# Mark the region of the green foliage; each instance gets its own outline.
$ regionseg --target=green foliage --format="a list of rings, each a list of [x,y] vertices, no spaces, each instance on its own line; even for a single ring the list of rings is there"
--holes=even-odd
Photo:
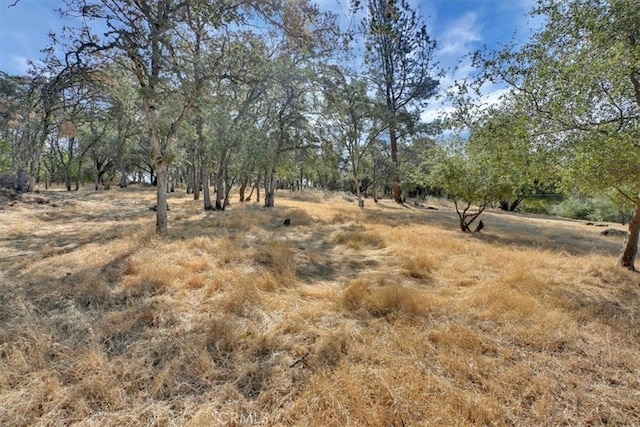
[[[384,114],[382,109],[367,93],[367,82],[363,80],[352,79],[351,81],[339,70],[333,69],[335,76],[325,79],[323,118],[325,122],[326,137],[333,141],[338,151],[343,155],[347,168],[350,172],[352,183],[359,201],[361,200],[361,185],[365,170],[371,167],[372,161],[370,155],[380,144],[379,136],[384,129],[381,118]]]
[[[565,188],[577,189],[594,195],[625,186],[633,196],[640,191],[640,150],[637,143],[640,139],[640,54],[640,8],[632,1],[586,0],[539,0],[532,14],[544,18],[545,25],[524,45],[485,56],[476,55],[476,65],[485,69],[484,75],[495,81],[508,82],[514,89],[521,107],[529,116],[529,121],[536,137],[536,150],[547,152],[561,167]]]
[[[622,223],[626,222],[630,218],[631,212],[628,203],[625,207],[616,202],[615,198],[605,195],[590,197],[572,195],[558,204],[553,206],[551,210],[552,214],[562,217],[581,220],[615,222]]]
[[[393,175],[394,195],[395,202],[402,202],[399,171],[399,146],[405,136],[417,134],[419,127],[419,107],[425,105],[427,100],[435,95],[438,87],[437,72],[434,72],[434,62],[435,42],[429,35],[426,26],[407,0],[367,0],[366,5],[368,12],[360,27],[365,35],[365,62],[368,67],[368,79],[373,83],[376,97],[384,108],[383,120],[389,135],[390,155],[395,170]]]
[[[636,214],[640,208],[640,165],[640,34],[640,9],[635,1],[624,0],[538,0],[532,14],[542,18],[544,24],[527,43],[485,56],[477,55],[475,65],[483,69],[480,87],[487,79],[508,83],[514,90],[535,131],[537,150],[549,152],[561,167],[566,187],[573,187],[593,195],[614,191],[625,193],[624,197],[636,205]],[[622,266],[633,270],[640,234],[640,221],[632,221],[619,262]],[[567,210],[577,215],[585,214],[576,205]]]
[[[501,192],[502,186],[498,177],[486,173],[483,164],[459,151],[448,153],[444,150],[436,150],[433,155],[434,163],[426,181],[430,186],[442,189],[448,197],[456,201],[484,206],[499,199]]]
[[[556,215],[567,218],[584,220],[588,219],[592,209],[588,205],[587,201],[583,198],[573,197],[569,197],[553,207],[551,212]]]
[[[369,72],[383,99],[390,99],[389,112],[393,116],[413,102],[421,103],[433,96],[439,83],[433,77],[433,59],[436,43],[429,35],[426,26],[407,0],[392,1],[386,0],[367,0],[368,14],[362,25],[366,38],[366,49],[365,60],[369,65]]]
[[[405,148],[401,156],[402,160],[400,168],[400,172],[403,179],[404,189],[409,190],[419,187],[424,187],[428,185],[428,177],[432,167],[435,162],[433,158],[437,144],[434,140],[426,137],[420,137],[412,140]]]
[[[524,200],[520,205],[518,210],[523,212],[535,214],[546,215],[552,215],[553,206],[551,202],[552,201],[545,197],[531,197]]]
[[[449,197],[453,200],[460,220],[461,231],[470,231],[469,227],[479,216],[490,203],[498,201],[505,190],[499,176],[487,172],[482,159],[473,158],[462,151],[447,151],[443,149],[435,149],[433,153],[433,166],[428,176],[427,183],[432,187],[439,188]],[[476,205],[478,210],[471,210],[472,205]]]
[[[9,140],[0,137],[0,174],[9,172],[11,165],[11,158],[12,148]]]

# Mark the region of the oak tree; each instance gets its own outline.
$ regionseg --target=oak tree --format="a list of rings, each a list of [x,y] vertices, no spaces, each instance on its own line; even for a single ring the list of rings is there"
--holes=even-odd
[[[539,0],[531,14],[544,17],[544,25],[527,43],[488,54],[478,54],[475,62],[486,70],[485,76],[495,82],[506,82],[515,90],[522,102],[527,104],[532,123],[536,128],[538,149],[554,153],[563,167],[565,178],[584,191],[595,192],[614,190],[625,197],[635,208],[619,261],[620,266],[634,269],[640,230],[640,82],[640,10],[634,2],[623,0]]]

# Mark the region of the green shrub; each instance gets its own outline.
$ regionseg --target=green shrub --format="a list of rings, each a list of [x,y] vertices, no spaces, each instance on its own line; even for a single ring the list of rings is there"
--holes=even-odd
[[[583,220],[587,220],[592,210],[585,199],[572,196],[553,206],[552,211],[554,215],[567,218]]]
[[[628,216],[617,207],[615,203],[607,196],[600,196],[589,198],[572,196],[565,199],[557,205],[552,206],[551,213],[558,216],[574,219],[594,221],[619,222],[624,222]]]
[[[554,206],[551,200],[547,198],[537,197],[533,197],[524,200],[518,208],[518,211],[529,213],[544,215],[553,215],[552,211]]]

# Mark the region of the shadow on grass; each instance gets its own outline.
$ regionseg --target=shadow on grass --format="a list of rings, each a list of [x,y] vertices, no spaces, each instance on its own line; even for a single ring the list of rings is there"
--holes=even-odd
[[[3,257],[0,261],[0,269],[12,275],[18,274],[26,263],[81,251],[90,244],[100,244],[119,239],[138,230],[139,226],[128,224],[114,224],[108,227],[102,227],[92,230],[89,226],[83,229],[81,224],[74,222],[76,226],[72,228],[54,228],[50,231],[41,231],[36,234],[24,234],[5,237],[0,237],[0,247],[6,247],[16,254]],[[65,222],[61,218],[60,222]]]
[[[562,288],[556,291],[556,296],[560,302],[560,308],[572,312],[580,322],[588,323],[596,319],[604,324],[624,332],[631,339],[636,342],[640,339],[640,307],[637,303],[640,293],[640,289],[637,285],[638,281],[637,273],[629,271],[616,267],[611,267],[603,270],[594,270],[589,272],[589,276],[583,280],[587,287]]]

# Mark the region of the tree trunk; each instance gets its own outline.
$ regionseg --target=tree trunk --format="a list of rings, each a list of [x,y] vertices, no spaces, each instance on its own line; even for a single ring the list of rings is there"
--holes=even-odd
[[[275,200],[276,178],[276,168],[274,167],[271,171],[269,175],[265,177],[265,202],[264,207],[275,207]]]
[[[71,183],[72,179],[71,178],[71,174],[69,168],[65,166],[65,186],[67,191],[71,191]]]
[[[514,212],[524,199],[522,198],[518,198],[511,202],[511,203],[507,200],[501,200],[499,203],[499,208],[504,211]]]
[[[27,190],[30,192],[34,190],[36,183],[38,179],[40,167],[40,160],[42,149],[41,144],[37,144],[34,148],[31,154],[30,175],[27,184]]]
[[[216,188],[216,195],[215,210],[224,210],[224,194],[225,196],[224,183],[223,175],[219,170],[216,176],[216,180],[215,184]]]
[[[16,191],[20,193],[28,191],[27,180],[27,174],[26,167],[22,169],[18,170],[17,177]]]
[[[629,231],[628,235],[625,239],[622,252],[619,261],[620,265],[631,270],[635,270],[634,264],[637,251],[640,232],[640,194],[637,197],[635,212],[629,224]]]
[[[361,208],[364,208],[364,201],[362,198],[362,194],[361,192],[359,179],[356,174],[354,177],[355,190],[358,202],[358,206]]]
[[[200,200],[201,185],[204,190],[204,186],[209,183],[203,182],[202,177],[202,170],[206,167],[204,162],[202,160],[199,174],[198,171],[197,162],[194,166],[192,171],[193,185],[193,200]]]
[[[245,191],[248,184],[249,178],[245,178],[241,183],[239,190],[239,202],[241,203],[245,201]]]
[[[216,183],[215,181],[216,189],[216,195],[215,210],[224,210],[225,188],[224,174],[226,166],[226,149],[223,148],[220,155],[220,159],[218,164],[218,168],[216,174]]]
[[[97,161],[95,161],[96,166],[94,178],[94,190],[97,191],[99,190],[99,186],[101,174],[98,168]]]
[[[28,164],[28,151],[26,145],[27,136],[23,136],[18,142],[16,148],[14,148],[15,152],[19,154],[15,157],[14,161],[14,165],[16,172],[16,177],[15,190],[19,193],[28,191],[28,174],[27,170]]]
[[[78,159],[78,169],[76,173],[74,178],[75,186],[74,191],[78,191],[79,190],[80,182],[80,177],[82,169],[83,157],[84,156],[80,156]]]
[[[301,164],[300,167],[300,175],[299,186],[298,190],[301,191],[303,190],[304,172],[303,166]]]
[[[395,202],[400,204],[403,203],[402,195],[402,191],[400,185],[400,181],[398,167],[398,159],[397,132],[393,123],[389,130],[390,141],[391,157],[394,167],[393,197]]]
[[[206,164],[207,163],[203,162],[201,168],[201,181],[203,185],[202,192],[203,190],[204,206],[204,210],[207,211],[214,210],[214,206],[212,205],[209,188],[209,175],[206,168]]]
[[[157,190],[156,233],[161,236],[165,237],[168,236],[168,222],[167,199],[167,183],[168,165],[164,159],[161,159],[156,166],[156,174]]]
[[[106,190],[110,190],[110,187],[115,177],[114,173],[110,173],[112,174],[108,174],[106,181],[103,178],[103,189]]]
[[[256,190],[256,203],[259,203],[260,201],[260,180],[261,176],[259,175],[258,175],[255,186]]]
[[[394,201],[397,203],[401,204],[403,203],[402,192],[400,185],[400,181],[398,176],[397,175],[394,179],[393,190]]]
[[[121,175],[120,180],[120,188],[126,188],[128,183],[126,167],[126,163],[122,160],[120,170]]]
[[[180,178],[180,182],[184,184],[185,186],[186,194],[192,194],[193,192],[193,182],[191,178],[190,180],[190,176],[191,166],[186,166],[186,170],[182,169],[181,172]]]
[[[250,201],[254,191],[256,190],[257,184],[254,184],[251,188],[251,190],[248,197],[244,200],[247,202],[249,202]]]
[[[230,206],[230,194],[233,184],[233,180],[230,180],[228,174],[228,165],[229,164],[225,165],[224,178],[225,186],[224,199],[224,203],[223,205],[225,208]]]

